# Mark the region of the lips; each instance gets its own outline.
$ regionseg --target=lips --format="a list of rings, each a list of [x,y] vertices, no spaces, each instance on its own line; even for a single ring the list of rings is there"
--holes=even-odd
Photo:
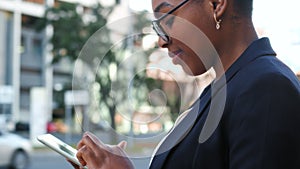
[[[169,52],[169,56],[172,58],[172,62],[175,64],[179,64],[181,59],[180,58],[179,56],[184,52],[181,50],[175,50],[177,51]]]

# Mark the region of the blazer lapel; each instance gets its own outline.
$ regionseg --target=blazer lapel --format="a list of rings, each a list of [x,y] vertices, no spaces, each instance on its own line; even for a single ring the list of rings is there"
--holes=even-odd
[[[268,38],[263,38],[253,42],[247,49],[231,66],[226,72],[225,74],[226,78],[226,82],[229,82],[234,76],[238,71],[254,60],[260,57],[269,55],[270,56],[276,56],[276,54],[272,48],[270,42]],[[261,50],[256,50],[259,49]]]
[[[163,168],[163,165],[166,159],[172,148],[176,146],[188,133],[190,130],[194,125],[198,117],[199,117],[203,114],[204,110],[208,105],[210,101],[211,92],[210,91],[210,86],[205,89],[205,90],[200,98],[193,104],[191,109],[190,111],[178,125],[174,127],[174,128],[169,134],[158,149],[151,163],[150,169],[159,169]]]
[[[271,47],[270,43],[268,38],[262,38],[252,43],[248,48],[231,66],[220,79],[214,81],[211,85],[211,94],[210,98],[211,98],[210,102],[211,102],[207,116],[199,137],[199,143],[204,143],[213,133],[218,126],[221,119],[223,115],[226,102],[227,94],[227,85],[231,79],[233,79],[236,74],[243,68],[248,64],[260,57],[265,56],[275,56],[276,54]],[[199,112],[203,112],[203,111],[204,106]],[[259,48],[264,48],[261,50],[256,50]],[[199,119],[201,117],[201,116],[197,118]]]

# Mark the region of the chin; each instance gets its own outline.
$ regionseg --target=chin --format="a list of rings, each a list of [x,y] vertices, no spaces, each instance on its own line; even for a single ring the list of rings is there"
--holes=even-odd
[[[206,72],[207,72],[207,70],[203,68],[204,69],[197,69],[193,70],[195,69],[191,69],[188,67],[182,66],[183,69],[186,74],[190,76],[197,76],[202,74]]]
[[[196,74],[194,73],[197,73],[192,70],[188,67],[186,66],[182,66],[182,68],[186,74],[192,76],[196,76]]]

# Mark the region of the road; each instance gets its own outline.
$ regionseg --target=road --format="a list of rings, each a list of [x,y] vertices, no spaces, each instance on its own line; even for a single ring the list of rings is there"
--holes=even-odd
[[[32,155],[30,167],[28,169],[72,169],[72,167],[65,159],[65,158],[58,154],[50,150],[35,150]],[[142,158],[144,159],[138,158],[134,158],[133,161],[136,169],[146,169],[148,168],[149,158]]]

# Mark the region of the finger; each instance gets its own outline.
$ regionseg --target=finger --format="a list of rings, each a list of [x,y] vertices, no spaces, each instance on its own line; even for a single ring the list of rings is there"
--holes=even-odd
[[[90,132],[86,132],[85,135],[89,136],[93,141],[94,142],[97,144],[104,145],[105,145],[97,136]]]
[[[85,145],[82,139],[77,143],[77,149],[79,149],[83,147]]]
[[[86,135],[88,135],[89,132],[85,132],[82,137],[82,138],[77,144],[77,149],[79,149],[85,145],[85,144],[83,140]]]
[[[106,148],[105,144],[100,140],[93,134],[89,132],[85,132],[84,135],[83,135],[81,140],[79,141],[77,145],[77,149],[79,149],[84,146],[87,142],[92,144],[89,144],[89,147],[92,146],[91,148],[95,148],[95,146],[99,147],[99,146],[103,148]],[[92,141],[89,141],[90,140]],[[94,142],[94,145],[93,144]]]
[[[126,141],[122,141],[116,146],[118,146],[122,149],[125,150],[127,146],[127,142]]]
[[[87,148],[88,147],[84,146],[80,148],[80,150],[79,148],[77,153],[76,156],[81,165],[83,166],[87,165],[87,163],[84,159],[84,155],[83,157],[85,151],[86,152],[87,152]]]
[[[75,168],[73,169],[80,169],[80,167],[76,164],[70,160],[69,159],[65,159]]]
[[[103,143],[94,135],[88,132],[86,133],[85,133],[82,139],[82,143],[80,144],[83,144],[87,146],[92,149],[99,149],[97,148],[107,149],[107,146]]]

